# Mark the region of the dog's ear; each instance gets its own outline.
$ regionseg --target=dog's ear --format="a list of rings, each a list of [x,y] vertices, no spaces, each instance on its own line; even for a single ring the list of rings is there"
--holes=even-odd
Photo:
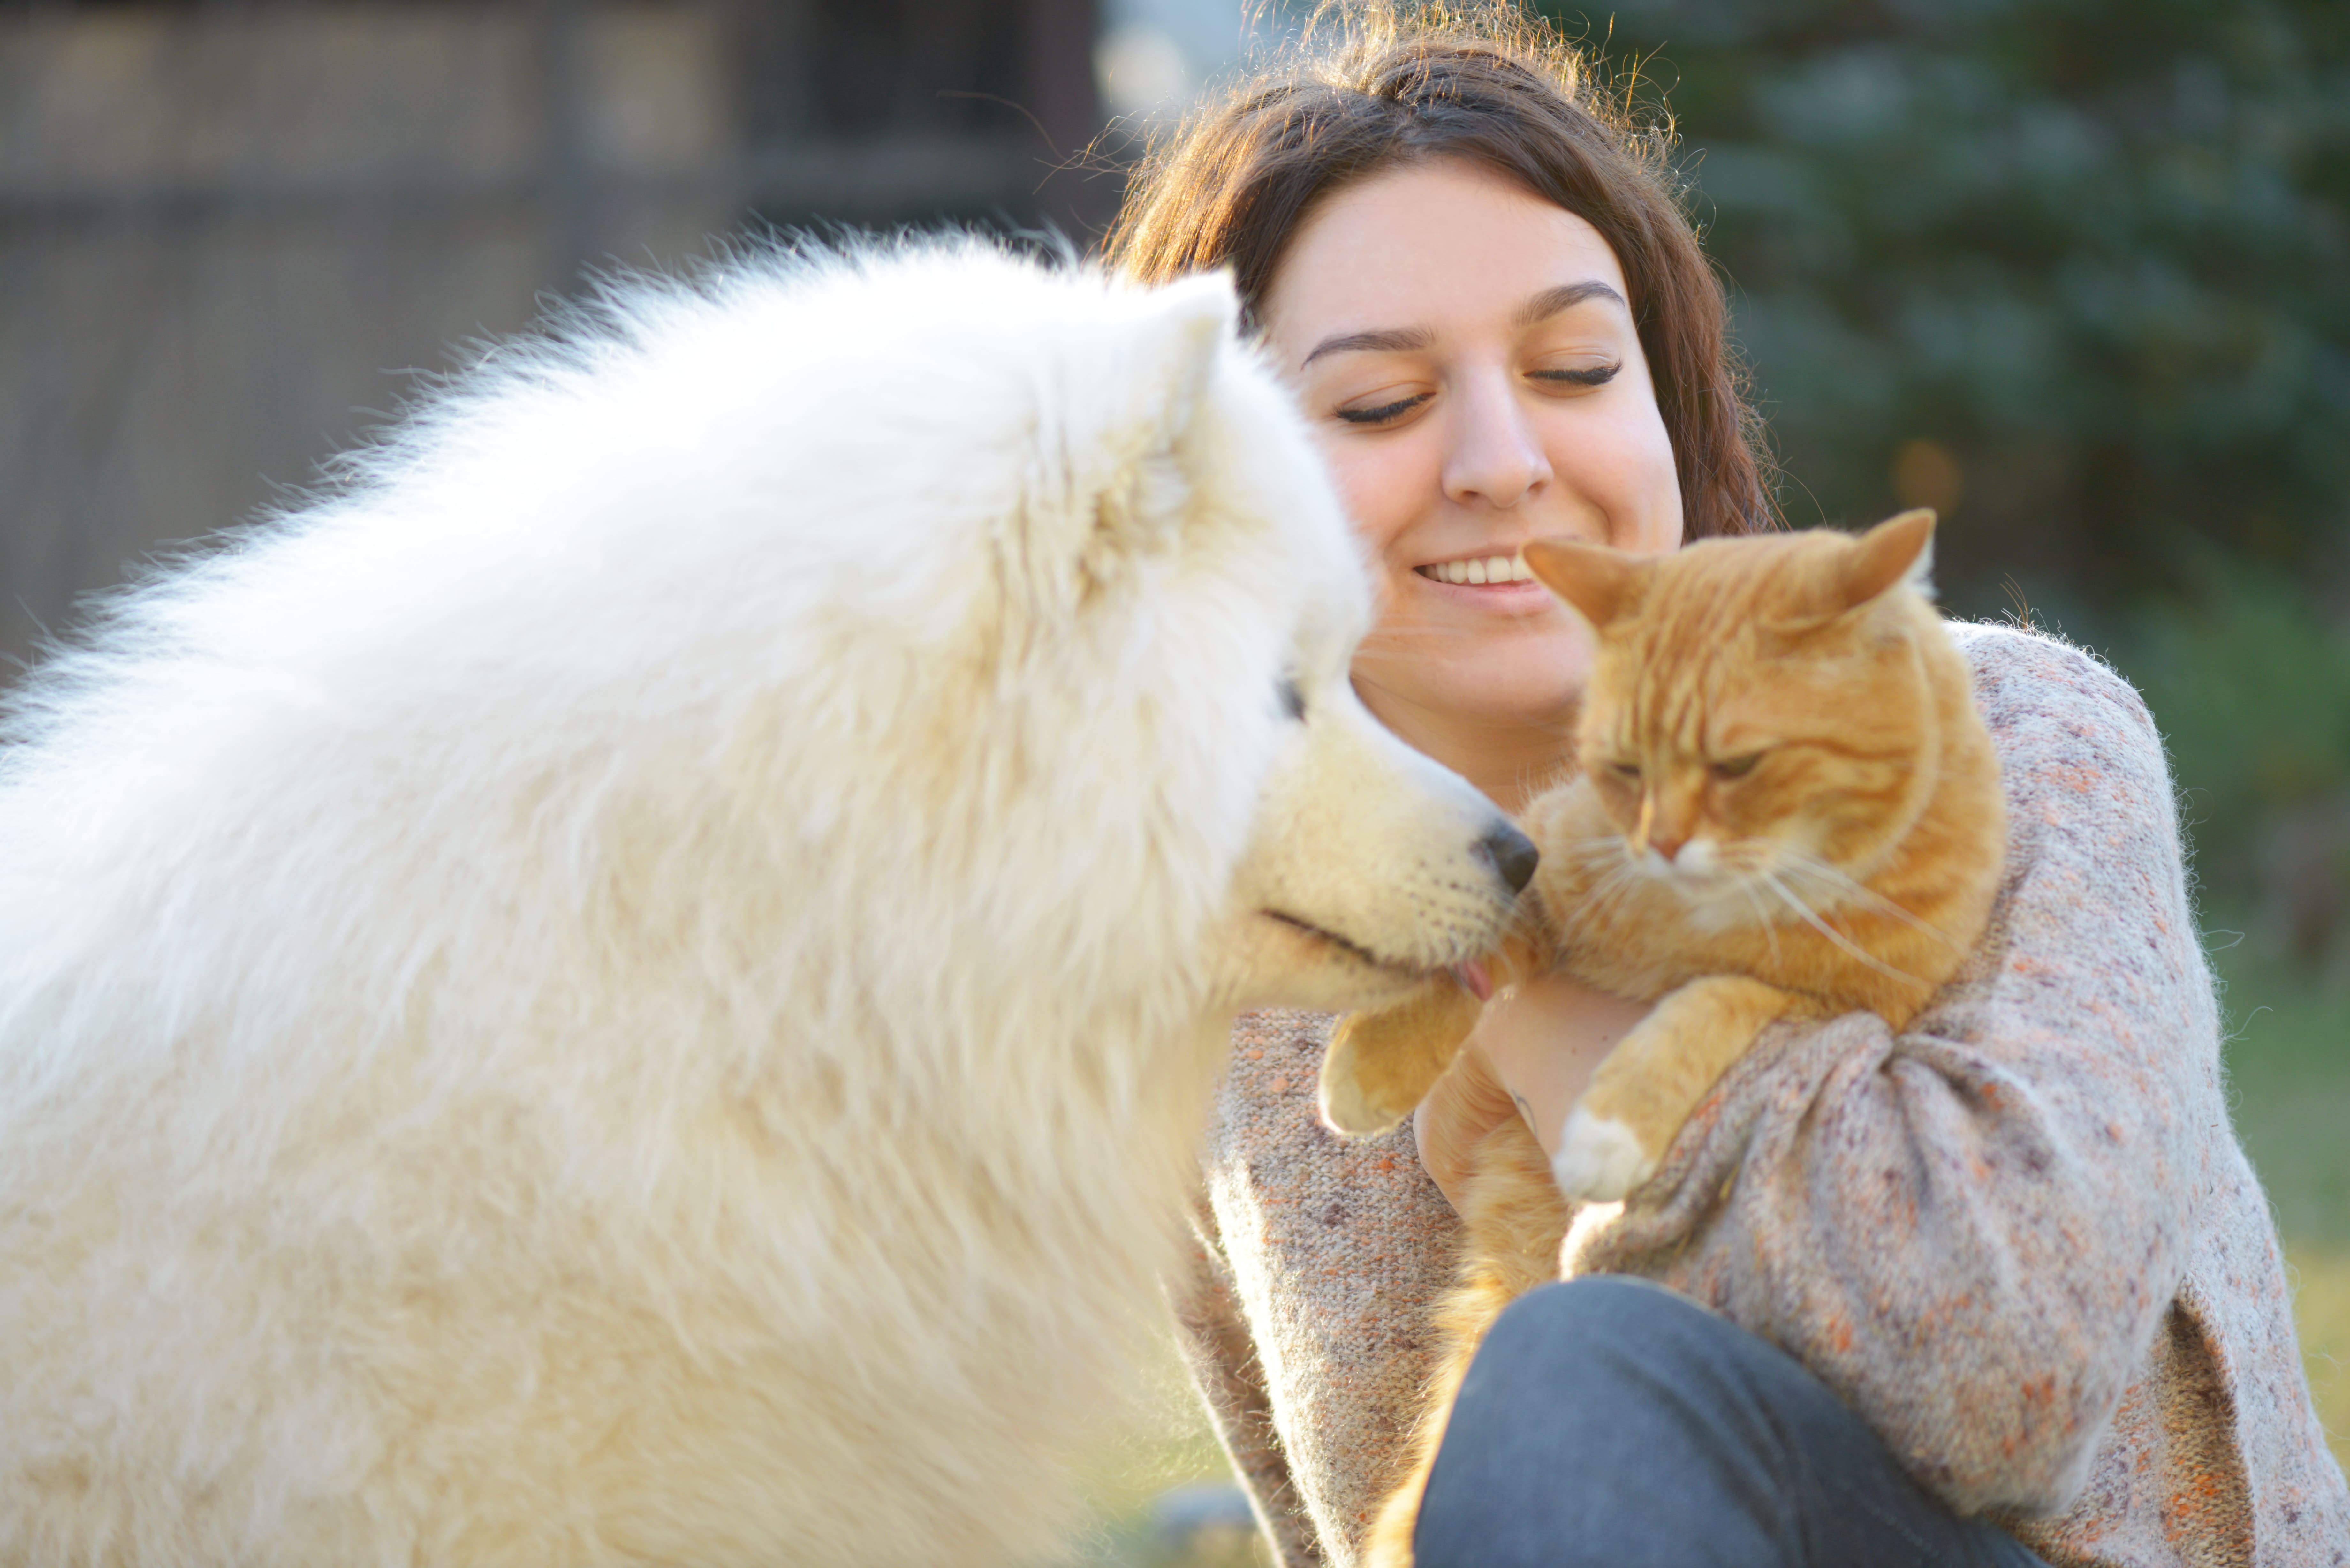
[[[1192,481],[1187,448],[1204,403],[1211,396],[1218,363],[1237,343],[1238,301],[1230,275],[1219,273],[1180,280],[1151,294],[1133,339],[1131,400],[1112,416],[1120,422],[1106,431],[1105,454],[1109,460],[1095,484],[1092,556],[1155,551],[1170,545],[1190,504]]]
[[[1081,605],[1101,587],[1121,577],[1135,558],[1172,549],[1193,504],[1194,429],[1214,389],[1219,365],[1238,352],[1238,300],[1230,275],[1213,273],[1118,301],[1106,326],[1120,341],[1086,345],[1085,372],[1069,379],[1037,432],[1034,479],[1019,524],[1015,590],[1024,590],[1041,613]]]
[[[1137,435],[1140,455],[1173,456],[1188,433],[1211,383],[1217,362],[1238,341],[1239,305],[1233,279],[1227,271],[1181,278],[1149,296],[1150,315],[1137,335],[1137,349],[1142,370]]]

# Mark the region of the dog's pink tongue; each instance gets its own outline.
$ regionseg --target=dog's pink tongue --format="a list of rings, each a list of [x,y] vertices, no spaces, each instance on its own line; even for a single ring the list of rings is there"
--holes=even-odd
[[[1490,1000],[1492,991],[1490,976],[1482,961],[1471,961],[1452,967],[1451,972],[1459,983],[1482,1002]]]

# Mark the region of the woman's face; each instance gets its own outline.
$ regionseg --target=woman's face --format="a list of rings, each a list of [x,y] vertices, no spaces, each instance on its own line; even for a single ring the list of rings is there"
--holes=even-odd
[[[1472,727],[1562,726],[1570,717],[1590,666],[1590,633],[1517,560],[1525,541],[1564,535],[1642,552],[1668,551],[1681,543],[1683,502],[1617,256],[1588,222],[1480,167],[1449,160],[1404,168],[1341,190],[1306,221],[1275,275],[1262,312],[1267,344],[1296,388],[1357,530],[1372,549],[1384,591],[1379,620],[1352,667],[1361,697],[1391,728],[1415,741]]]

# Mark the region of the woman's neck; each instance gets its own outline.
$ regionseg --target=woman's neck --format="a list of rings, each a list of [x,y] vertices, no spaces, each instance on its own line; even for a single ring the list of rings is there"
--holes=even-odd
[[[1555,783],[1574,756],[1575,712],[1570,709],[1552,722],[1492,721],[1415,704],[1358,678],[1355,688],[1367,709],[1399,738],[1465,777],[1504,811],[1515,816],[1532,798]]]

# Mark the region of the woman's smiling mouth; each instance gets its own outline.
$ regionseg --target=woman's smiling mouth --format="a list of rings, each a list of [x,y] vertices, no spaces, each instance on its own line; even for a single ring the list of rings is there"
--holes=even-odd
[[[1416,573],[1431,580],[1455,586],[1508,586],[1534,582],[1533,575],[1521,556],[1513,554],[1470,557],[1416,566]]]

